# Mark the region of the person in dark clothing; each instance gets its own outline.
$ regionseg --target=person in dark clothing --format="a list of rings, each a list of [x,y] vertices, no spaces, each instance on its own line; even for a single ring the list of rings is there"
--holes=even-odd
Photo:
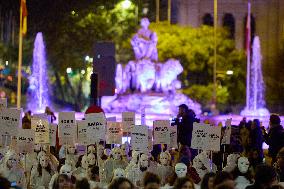
[[[262,133],[260,126],[260,121],[258,119],[254,119],[251,125],[250,136],[250,149],[254,149],[254,151],[256,150],[258,154],[257,161],[258,159],[261,163],[263,158],[264,157],[262,147],[263,141],[264,141]]]
[[[191,142],[193,126],[193,123],[198,121],[195,116],[196,116],[193,110],[189,110],[188,106],[184,104],[181,104],[179,107],[179,111],[176,120],[177,129],[178,141],[181,145],[185,145],[189,147],[191,146]]]
[[[279,180],[280,182],[284,182],[284,146],[283,149],[282,147],[278,153],[277,157],[277,161],[274,165],[274,167],[278,175]]]
[[[280,124],[281,121],[279,116],[275,114],[272,114],[270,117],[270,126],[268,134],[266,133],[264,133],[264,137],[265,141],[269,146],[268,152],[272,159],[273,163],[276,162],[276,157],[279,150],[283,147],[284,147],[284,132],[283,128]]]
[[[277,176],[276,172],[273,168],[273,167],[266,165],[258,165],[256,169],[255,179],[255,183],[252,185],[246,187],[246,189],[267,189],[274,185],[275,184],[277,184]]]

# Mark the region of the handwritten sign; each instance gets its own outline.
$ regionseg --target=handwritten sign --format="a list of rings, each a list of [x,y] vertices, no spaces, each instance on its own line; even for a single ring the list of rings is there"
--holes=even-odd
[[[123,132],[130,132],[132,126],[135,125],[135,112],[122,112],[122,126]]]
[[[67,144],[73,145],[75,143],[76,137],[76,127],[75,112],[59,112],[58,131],[59,139],[59,143],[60,145]]]
[[[88,145],[87,131],[88,122],[85,120],[78,120],[76,121],[77,123],[77,143],[81,144],[82,145]]]
[[[136,125],[131,128],[131,145],[133,150],[140,152],[148,152],[148,133],[148,128],[149,127],[145,126]]]
[[[7,108],[7,98],[0,98],[0,108]]]
[[[18,153],[29,153],[33,152],[34,146],[35,134],[34,130],[30,129],[20,129],[19,127],[17,135],[17,149]]]
[[[50,123],[49,126],[49,138],[50,146],[54,146],[55,148],[56,144],[56,137],[57,125],[52,123]]]
[[[87,135],[88,141],[90,144],[94,144],[100,141],[105,141],[106,137],[106,119],[104,115],[105,114],[97,113],[99,114],[93,113],[91,114],[87,114],[86,113],[85,118],[87,122]]]
[[[154,144],[170,144],[170,133],[169,129],[170,125],[170,121],[168,120],[156,120],[158,121],[154,121],[153,125],[154,135]]]
[[[49,124],[47,120],[43,119],[35,118],[31,118],[31,127],[33,131],[34,129],[35,135],[35,144],[49,144]]]
[[[170,129],[170,141],[169,148],[178,148],[177,139],[177,127],[176,125],[174,126],[169,127]]]
[[[1,108],[0,111],[0,131],[2,138],[7,136],[12,137],[16,137],[18,128],[21,128],[22,122],[21,117],[22,113],[22,109],[8,108]]]
[[[191,148],[196,149],[206,150],[215,151],[220,151],[220,145],[221,131],[221,127],[209,126],[211,125],[199,123],[194,123],[193,128],[191,146]]]
[[[123,136],[122,129],[122,124],[119,122],[107,122],[107,136],[106,138],[107,144],[122,144],[122,134]]]

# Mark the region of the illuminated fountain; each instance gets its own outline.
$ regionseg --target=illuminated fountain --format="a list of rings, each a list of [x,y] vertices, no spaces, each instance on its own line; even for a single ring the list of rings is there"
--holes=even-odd
[[[129,111],[140,112],[142,108],[146,109],[147,114],[166,115],[175,115],[178,109],[178,105],[183,104],[187,104],[189,108],[194,110],[196,114],[201,114],[201,106],[183,94],[176,91],[181,88],[181,82],[176,78],[183,70],[183,68],[178,60],[170,59],[163,63],[158,61],[158,52],[156,47],[158,39],[156,33],[148,29],[149,21],[146,17],[141,20],[141,27],[133,37],[131,41],[136,60],[129,61],[127,65],[123,68],[120,64],[117,66],[116,79],[116,95],[112,97],[102,97],[102,108],[107,112],[120,113],[124,111]]]
[[[46,63],[46,59],[45,48],[42,34],[40,31],[36,36],[35,43],[34,41],[33,59],[32,70],[31,68],[32,73],[29,79],[28,97],[27,101],[28,103],[27,108],[32,111],[35,112],[44,112],[45,108],[45,107],[49,105],[48,84],[47,70]]]
[[[252,57],[252,63],[250,67],[250,73],[248,78],[246,79],[250,81],[246,83],[249,83],[248,88],[248,94],[247,101],[248,99],[247,105],[245,108],[241,113],[242,116],[269,116],[269,112],[265,107],[264,90],[264,83],[263,79],[261,62],[262,60],[260,44],[260,40],[258,36],[254,37],[252,52],[253,52]]]

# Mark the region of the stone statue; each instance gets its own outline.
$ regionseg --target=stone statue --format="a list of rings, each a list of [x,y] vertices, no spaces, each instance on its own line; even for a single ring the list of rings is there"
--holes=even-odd
[[[153,61],[157,61],[158,59],[158,55],[156,46],[157,44],[157,37],[156,33],[148,29],[148,27],[150,23],[148,19],[149,18],[142,18],[140,22],[141,27],[138,31],[133,37],[131,41],[131,44],[133,48],[135,55],[136,60],[145,59],[149,59]]]

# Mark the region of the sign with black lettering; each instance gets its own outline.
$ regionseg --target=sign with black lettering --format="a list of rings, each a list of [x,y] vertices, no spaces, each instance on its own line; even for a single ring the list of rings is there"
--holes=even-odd
[[[77,143],[78,143],[82,145],[88,145],[89,143],[88,144],[87,132],[87,128],[88,124],[86,120],[79,120],[75,121],[77,122]]]
[[[0,98],[0,108],[7,108],[7,98]]]
[[[76,141],[76,125],[75,112],[59,112],[58,128],[59,142],[60,145],[67,144],[74,145]]]
[[[33,131],[34,129],[35,135],[35,144],[49,144],[49,124],[47,120],[46,119],[32,118],[31,119],[31,127]]]
[[[100,141],[105,141],[106,139],[106,119],[103,113],[93,113],[91,114],[87,114],[85,115],[85,119],[87,122],[87,137],[90,144],[94,144]]]
[[[123,136],[122,130],[122,126],[121,122],[113,122],[109,121],[108,123],[107,121],[107,136],[106,138],[107,144],[122,144],[122,134]]]
[[[148,153],[148,127],[146,126],[136,125],[131,128],[131,142],[132,150],[134,150],[140,152]]]
[[[50,123],[49,126],[49,136],[50,146],[54,146],[55,148],[56,144],[56,137],[57,125],[52,123]]]
[[[30,129],[20,129],[19,127],[17,135],[17,149],[18,153],[29,153],[33,152],[34,148],[35,140],[35,134],[34,130]]]
[[[170,141],[169,148],[176,148],[176,149],[178,148],[177,139],[177,126],[176,125],[168,127],[170,128]]]
[[[122,112],[122,126],[123,132],[130,132],[131,128],[131,127],[135,125],[135,112]]]
[[[154,135],[154,144],[170,144],[170,128],[169,130],[170,125],[170,121],[168,120],[156,120],[158,121],[154,121],[153,125]]]

